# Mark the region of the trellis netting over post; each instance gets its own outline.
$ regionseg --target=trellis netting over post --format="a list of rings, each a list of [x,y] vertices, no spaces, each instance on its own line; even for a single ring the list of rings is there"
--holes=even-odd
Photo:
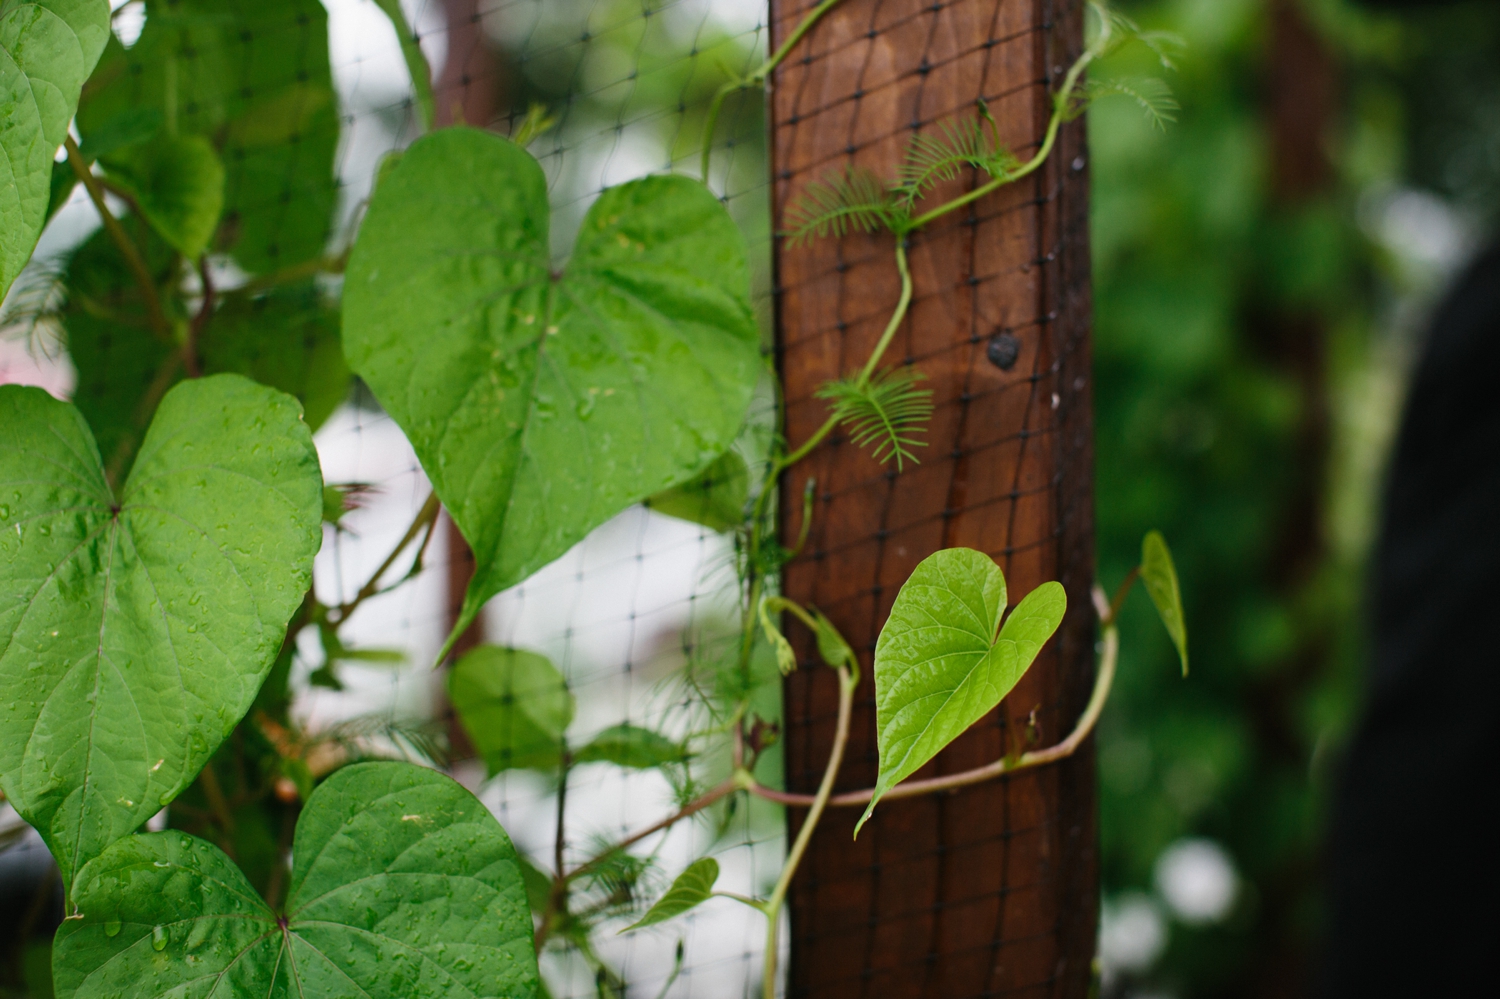
[[[966,545],[994,556],[1017,596],[1052,578],[1064,582],[1071,608],[1058,636],[999,710],[938,757],[923,775],[967,770],[1068,731],[1089,697],[1095,620],[1089,597],[1093,571],[1087,159],[1082,122],[1067,124],[1043,168],[910,237],[913,304],[889,356],[913,364],[928,376],[936,409],[919,465],[899,473],[834,435],[783,481],[783,535],[796,538],[805,479],[817,480],[813,526],[803,554],[785,569],[784,592],[825,612],[859,652],[865,669],[897,590],[920,560],[939,548]],[[790,997],[1081,996],[1088,994],[1097,914],[1094,765],[1091,745],[1069,760],[956,792],[886,803],[852,843],[858,809],[836,810],[824,819],[792,889]],[[945,120],[971,117],[983,97],[1011,149],[1023,160],[1038,149],[1052,109],[1051,92],[1082,48],[1082,0],[849,0],[829,13],[774,77],[770,98],[776,219],[806,184],[851,164],[894,177],[911,135]],[[777,332],[789,440],[805,440],[826,416],[813,391],[867,355],[896,303],[899,286],[886,235],[777,244]],[[827,669],[805,668],[788,678],[785,690],[788,788],[809,793],[821,777],[836,718],[836,683]],[[877,770],[873,688],[864,685],[857,698],[852,740],[838,789],[868,787]],[[773,44],[788,35],[814,5],[810,0],[772,0]],[[950,197],[975,183],[967,170],[944,189]],[[810,643],[799,651],[809,665],[817,659]]]

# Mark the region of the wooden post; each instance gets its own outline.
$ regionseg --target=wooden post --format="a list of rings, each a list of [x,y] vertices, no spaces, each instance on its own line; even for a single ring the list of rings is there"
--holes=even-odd
[[[919,465],[898,474],[836,436],[787,475],[782,500],[784,535],[797,529],[805,480],[817,479],[815,519],[807,548],[784,574],[787,595],[825,611],[861,654],[864,671],[842,790],[872,785],[877,767],[870,653],[898,588],[921,559],[942,547],[969,546],[989,553],[1004,567],[1013,601],[1048,579],[1063,581],[1071,606],[1060,633],[1001,709],[940,756],[921,776],[966,769],[1001,757],[1032,734],[1040,746],[1066,735],[1088,699],[1096,621],[1088,599],[1093,567],[1086,149],[1081,124],[1068,125],[1044,169],[911,237],[914,303],[887,362],[910,362],[927,375],[937,408]],[[883,804],[856,843],[850,838],[858,810],[838,810],[825,819],[791,892],[790,996],[855,997],[1085,996],[1098,921],[1093,746],[1070,761],[944,796]],[[1082,0],[846,0],[825,18],[777,72],[771,95],[776,220],[802,186],[852,162],[892,178],[913,130],[976,115],[976,98],[985,97],[1012,149],[1024,160],[1039,146],[1051,107],[1050,93],[1082,46]],[[779,360],[786,389],[788,437],[794,446],[810,435],[828,411],[812,394],[823,381],[857,371],[897,302],[898,284],[890,236],[855,236],[776,250]],[[835,679],[803,644],[803,667],[786,681],[787,777],[791,790],[813,791],[826,761],[835,715]],[[772,0],[773,45],[795,28],[813,0]],[[1015,337],[1020,355],[1005,369],[988,359],[994,336]],[[947,187],[949,197],[976,183],[968,173]],[[790,813],[793,833],[804,813]]]

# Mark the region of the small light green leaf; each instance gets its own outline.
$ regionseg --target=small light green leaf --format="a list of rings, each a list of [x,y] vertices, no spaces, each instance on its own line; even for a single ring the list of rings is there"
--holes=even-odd
[[[748,304],[748,275],[743,238],[718,199],[702,185],[682,177],[651,177],[608,190],[589,209],[565,269],[553,275],[546,179],[534,158],[507,140],[472,129],[449,127],[410,145],[376,190],[349,264],[344,289],[344,346],[350,363],[411,441],[435,489],[476,554],[476,569],[455,634],[461,633],[487,599],[556,559],[594,528],[627,507],[690,479],[723,455],[741,427],[760,373],[759,334]]]
[[[290,892],[282,920],[265,904],[233,862],[216,847],[175,830],[120,839],[81,871],[72,899],[77,914],[58,931],[54,951],[54,975],[59,995],[79,999],[131,996],[387,996],[405,999],[450,999],[461,996],[532,997],[538,984],[531,915],[516,851],[499,823],[475,797],[447,776],[409,763],[354,764],[335,773],[313,793],[297,824]]]
[[[649,509],[722,532],[732,531],[743,522],[749,491],[749,472],[742,457],[735,450],[729,450],[694,479],[649,498],[645,504]]]
[[[1142,547],[1141,578],[1162,622],[1178,651],[1184,676],[1188,675],[1189,663],[1186,629],[1178,577],[1170,551],[1161,533],[1153,530],[1144,537]]]
[[[51,197],[54,159],[78,106],[81,91],[110,36],[110,6],[107,0],[31,0],[0,4],[0,136],[0,299],[4,296],[32,253],[45,221]]]
[[[472,650],[455,664],[449,677],[449,696],[466,732],[486,763],[491,776],[510,769],[557,770],[565,744],[565,733],[574,716],[574,699],[563,676],[547,657],[528,651],[485,645]]]
[[[877,642],[874,664],[880,768],[875,793],[855,832],[867,821],[880,797],[923,765],[996,706],[1016,685],[1059,625],[1066,609],[1066,593],[1058,582],[1045,583],[1026,596],[1000,627],[1006,601],[1004,574],[986,554],[967,548],[940,550],[922,561],[902,588]]]
[[[669,920],[694,908],[712,896],[713,887],[719,875],[719,863],[712,858],[702,858],[692,864],[679,875],[668,890],[647,912],[640,920],[620,931],[622,933]]]
[[[683,745],[655,731],[628,724],[620,724],[606,729],[573,755],[576,763],[607,762],[623,767],[638,769],[649,769],[687,761],[689,754]]]
[[[294,399],[236,376],[220,375],[180,385],[164,397],[130,477],[116,499],[107,486],[94,440],[78,411],[37,389],[0,385],[0,683],[8,708],[0,713],[0,790],[46,840],[70,883],[76,868],[169,803],[197,773],[252,703],[285,638],[286,625],[310,586],[312,559],[321,545],[321,475],[311,436]]]
[[[145,218],[167,243],[194,261],[206,250],[217,229],[224,202],[225,169],[212,145],[200,136],[159,134],[148,142],[120,150],[101,159],[109,178],[132,195]]]
[[[788,675],[796,669],[796,658],[794,650],[779,628],[770,618],[770,605],[779,602],[778,598],[767,598],[762,600],[759,610],[759,618],[764,634],[775,650],[779,669],[783,675]]]

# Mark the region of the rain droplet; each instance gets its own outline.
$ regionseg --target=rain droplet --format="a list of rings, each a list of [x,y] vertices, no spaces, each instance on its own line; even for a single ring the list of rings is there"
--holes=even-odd
[[[121,932],[122,926],[121,921],[117,918],[106,921],[103,928],[106,936],[112,938],[116,936]]]
[[[0,519],[7,519],[10,515],[10,508],[6,505],[0,504]]]
[[[152,935],[152,946],[154,950],[160,952],[166,948],[168,940],[167,932],[163,926],[158,925],[153,928]]]

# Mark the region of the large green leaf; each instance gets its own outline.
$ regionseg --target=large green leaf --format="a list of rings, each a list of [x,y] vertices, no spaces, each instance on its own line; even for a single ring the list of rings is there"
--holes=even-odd
[[[7,704],[0,714],[0,786],[11,803],[46,839],[66,876],[168,803],[190,782],[251,704],[285,637],[286,624],[310,585],[312,560],[320,545],[321,479],[316,451],[295,399],[226,374],[180,385],[164,398],[133,470],[117,498],[110,493],[92,436],[77,410],[32,387],[0,386],[0,686]]]
[[[204,137],[159,135],[148,141],[124,148],[102,159],[110,178],[133,196],[141,212],[165,241],[191,260],[196,260],[207,248],[217,228],[224,203],[225,170],[212,145]]]
[[[1153,530],[1144,537],[1142,545],[1141,578],[1165,628],[1178,652],[1184,677],[1188,674],[1189,664],[1186,628],[1178,577],[1170,551],[1161,532]]]
[[[690,755],[683,744],[652,730],[629,724],[619,724],[603,730],[573,755],[576,763],[607,762],[632,769],[648,769],[685,762]]]
[[[470,129],[443,129],[414,143],[380,183],[350,261],[344,291],[344,344],[350,363],[409,437],[438,494],[475,551],[477,563],[457,635],[488,598],[560,556],[593,528],[635,502],[689,479],[724,454],[743,421],[760,368],[758,332],[747,303],[748,278],[742,237],[722,205],[704,186],[682,177],[651,177],[606,191],[587,213],[566,269],[554,275],[549,252],[549,213],[544,175],[533,157],[503,138]]]
[[[624,929],[621,933],[669,920],[688,911],[712,897],[714,884],[717,880],[720,870],[718,862],[712,858],[702,858],[692,864],[678,876],[668,890],[647,912],[641,919]]]
[[[320,256],[325,251],[337,196],[333,162],[339,137],[338,110],[329,68],[327,14],[317,0],[148,0],[146,26],[131,49],[111,44],[85,93],[77,121],[86,145],[146,109],[159,110],[171,131],[205,137],[215,144],[226,171],[223,218],[213,248],[232,253],[242,268],[260,274]]]
[[[4,295],[29,258],[44,225],[51,196],[54,156],[65,139],[83,87],[110,36],[110,8],[108,0],[8,0],[0,5],[0,298]]]
[[[924,764],[995,707],[1012,690],[1060,624],[1066,608],[1066,593],[1058,582],[1045,583],[1026,596],[1001,626],[1008,595],[1002,571],[987,555],[969,548],[940,550],[922,561],[902,588],[876,644],[875,667],[879,772],[875,793],[855,832],[869,817],[881,796]]]
[[[450,671],[449,694],[454,708],[475,747],[486,762],[491,775],[510,769],[557,770],[564,749],[566,729],[573,719],[575,704],[565,679],[547,657],[528,651],[485,645],[468,652]]]
[[[240,999],[333,999],[341,996],[440,999],[480,996],[531,999],[538,987],[532,921],[516,853],[503,828],[474,796],[446,776],[409,763],[354,764],[337,772],[314,792],[296,827],[289,899],[281,917],[264,903],[232,861],[214,846],[177,831],[131,836],[116,843],[82,870],[72,900],[78,914],[59,929],[54,950],[54,980],[61,999]]]

